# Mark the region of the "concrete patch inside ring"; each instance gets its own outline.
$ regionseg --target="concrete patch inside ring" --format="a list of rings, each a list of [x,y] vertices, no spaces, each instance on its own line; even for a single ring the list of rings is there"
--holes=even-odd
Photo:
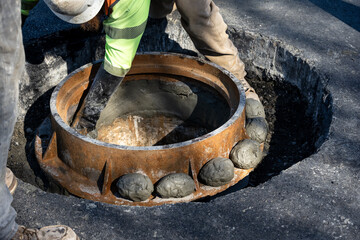
[[[171,78],[179,78],[177,82],[164,81],[164,77],[154,76],[150,79],[146,79],[134,81],[129,80],[123,83],[110,100],[107,106],[102,113],[97,125],[98,136],[97,139],[101,141],[120,145],[135,146],[150,146],[163,145],[182,142],[199,137],[216,129],[226,122],[229,118],[230,112],[230,108],[226,101],[221,95],[208,85],[198,82],[186,80],[179,76]]]

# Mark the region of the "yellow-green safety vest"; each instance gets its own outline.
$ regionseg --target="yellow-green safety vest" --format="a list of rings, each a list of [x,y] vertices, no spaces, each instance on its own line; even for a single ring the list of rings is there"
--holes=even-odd
[[[21,14],[27,16],[29,15],[29,11],[33,8],[35,7],[39,0],[21,0]]]
[[[150,5],[150,0],[121,0],[114,3],[111,7],[110,15],[103,23],[104,28],[106,35],[105,55],[104,62],[104,69],[109,73],[115,76],[124,77],[130,69],[142,36],[145,29],[148,17]]]

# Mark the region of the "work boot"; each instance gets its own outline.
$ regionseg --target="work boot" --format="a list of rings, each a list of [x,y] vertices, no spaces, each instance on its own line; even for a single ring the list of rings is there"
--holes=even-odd
[[[86,97],[78,113],[76,118],[80,118],[79,119],[78,123],[75,123],[75,129],[81,133],[86,134],[94,130],[97,122],[103,109],[104,109],[113,93],[114,93],[121,83],[124,77],[119,77],[111,75],[106,71],[102,65],[98,71],[90,88],[89,92]],[[77,121],[77,119],[74,120]]]
[[[80,239],[76,234],[70,227],[62,225],[54,225],[52,226],[47,226],[39,229],[35,229],[27,228],[23,226],[19,226],[18,230],[15,234],[12,240],[78,240]]]
[[[17,187],[18,183],[17,179],[13,173],[9,168],[6,168],[5,182],[11,194],[13,195]]]

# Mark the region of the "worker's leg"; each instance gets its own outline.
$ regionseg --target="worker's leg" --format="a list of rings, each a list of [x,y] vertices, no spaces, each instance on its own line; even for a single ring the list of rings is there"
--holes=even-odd
[[[151,0],[149,15],[152,18],[162,18],[166,17],[167,14],[171,13],[174,7],[174,0]]]
[[[5,184],[6,164],[10,142],[16,118],[18,95],[18,81],[22,74],[24,63],[24,55],[22,42],[21,27],[20,4],[19,0],[11,1],[0,1],[0,34],[1,38],[0,45],[0,239],[9,239],[14,235],[18,228],[15,222],[16,212],[11,206],[12,197],[8,189]]]
[[[12,197],[5,183],[6,165],[8,155],[8,151],[16,119],[18,98],[18,83],[23,71],[25,63],[24,53],[22,41],[20,9],[20,0],[14,0],[10,1],[0,1],[0,34],[1,38],[0,45],[0,240],[19,239],[55,239],[79,240],[72,228],[60,225],[44,227],[40,229],[28,229],[23,226],[19,226],[15,223],[16,211],[11,207]]]
[[[176,0],[177,8],[181,15],[181,21],[183,26],[189,35],[198,51],[211,61],[223,67],[233,73],[237,78],[241,80],[245,88],[249,88],[249,85],[243,80],[246,74],[244,64],[239,58],[237,49],[229,38],[226,32],[227,26],[219,12],[219,9],[212,0],[198,0],[194,1],[190,0]]]

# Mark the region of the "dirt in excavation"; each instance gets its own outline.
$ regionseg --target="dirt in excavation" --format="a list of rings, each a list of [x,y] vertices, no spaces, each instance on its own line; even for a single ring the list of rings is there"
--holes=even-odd
[[[279,174],[283,170],[288,168],[299,161],[309,156],[315,151],[314,146],[314,142],[316,139],[311,130],[313,125],[311,118],[305,116],[305,111],[307,104],[302,98],[299,89],[289,84],[289,83],[257,78],[248,79],[249,83],[254,87],[264,105],[266,114],[266,118],[269,125],[269,131],[265,146],[267,155],[259,166],[250,175],[249,186],[256,186]],[[35,131],[40,125],[43,120],[50,114],[49,104],[51,89],[34,103],[26,115],[25,120],[16,124],[10,148],[8,160],[8,165],[13,171],[16,176],[22,180],[37,186],[44,190],[59,192],[57,187],[49,183],[40,168],[36,160],[34,153],[34,146],[33,142]]]
[[[37,99],[27,112],[23,121],[18,121],[15,125],[14,131],[10,146],[7,165],[14,172],[15,176],[26,182],[39,187],[44,190],[48,190],[53,184],[50,184],[41,169],[36,159],[34,149],[34,140],[36,129],[40,126],[44,119],[50,115],[50,100],[51,94],[54,88],[52,88]]]
[[[255,89],[265,109],[266,119],[269,126],[269,130],[265,144],[265,153],[267,154],[255,170],[250,174],[249,183],[250,186],[256,186],[266,181],[272,177],[279,174],[283,170],[288,168],[294,164],[314,153],[316,137],[313,133],[313,128],[314,124],[311,117],[305,115],[307,103],[301,94],[299,89],[289,83],[276,81],[255,77],[248,80],[249,84]]]

